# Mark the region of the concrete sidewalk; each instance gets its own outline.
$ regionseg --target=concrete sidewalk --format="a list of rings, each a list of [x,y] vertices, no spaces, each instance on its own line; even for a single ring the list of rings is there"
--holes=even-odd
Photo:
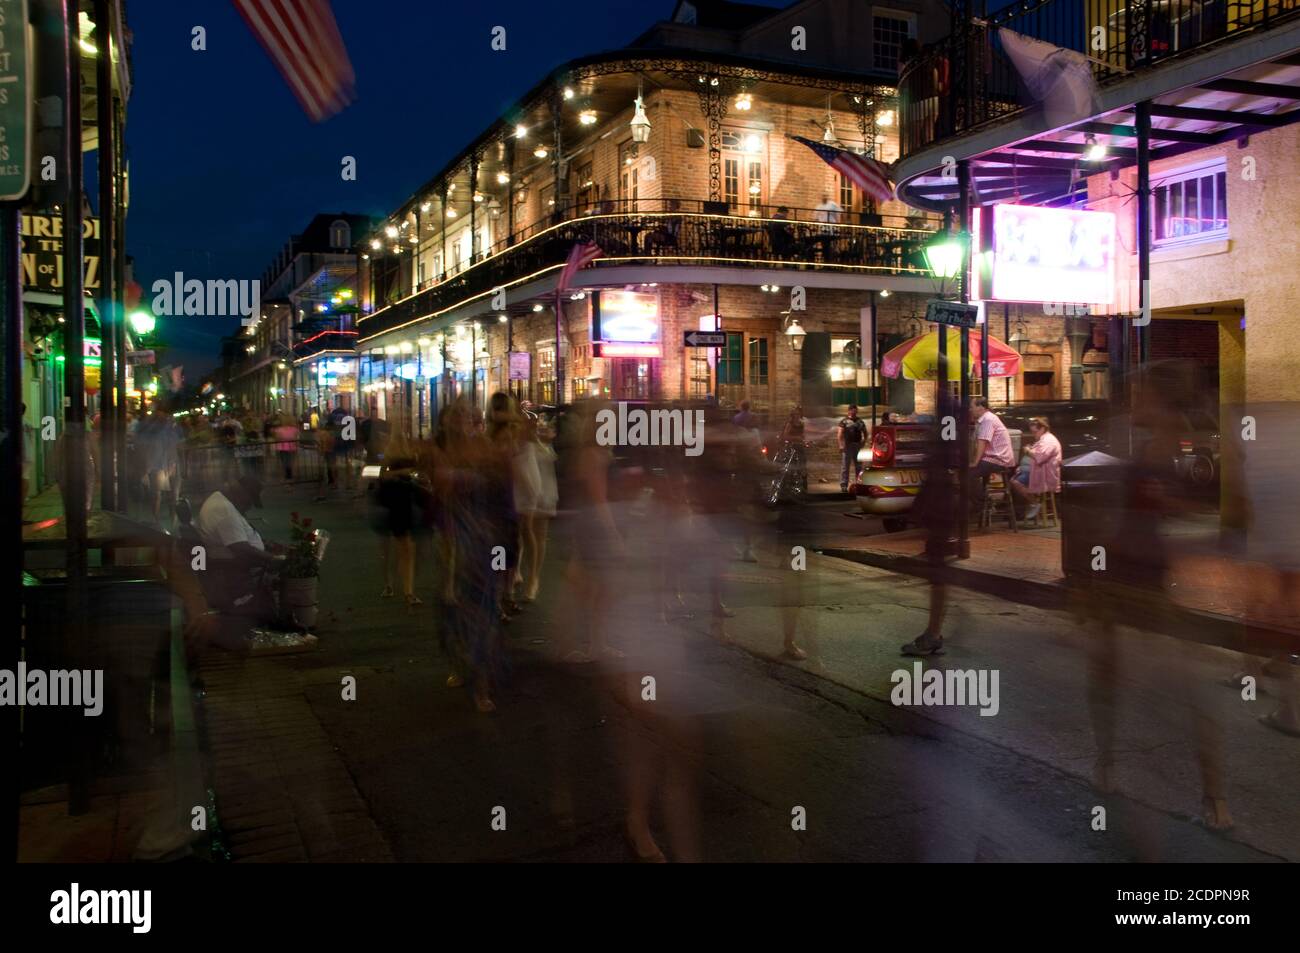
[[[1260,580],[1270,578],[1269,568],[1219,552],[1205,536],[1183,531],[1173,538],[1171,571],[1167,593],[1172,604],[1182,610],[1179,617],[1209,643],[1232,649],[1240,648],[1245,627],[1272,633],[1283,641],[1300,637],[1300,619],[1277,607],[1253,600]],[[948,582],[1017,602],[1049,608],[1065,608],[1068,591],[1063,569],[1060,531],[1055,529],[1022,529],[1017,532],[1000,528],[970,531],[970,558],[949,561],[943,571]],[[930,578],[933,573],[924,555],[925,533],[920,529],[898,533],[865,537],[851,546],[833,545],[822,550],[829,555],[888,570]]]

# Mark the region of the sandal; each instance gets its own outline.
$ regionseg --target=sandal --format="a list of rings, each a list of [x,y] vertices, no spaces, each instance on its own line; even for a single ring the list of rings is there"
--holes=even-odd
[[[924,633],[912,642],[908,643],[900,648],[903,655],[920,657],[944,653],[942,636],[934,636],[928,632]]]
[[[380,594],[380,598],[390,598],[396,595],[392,586],[385,586]]]
[[[796,645],[786,645],[782,653],[784,657],[797,661],[805,660],[807,657],[807,653]]]
[[[1211,832],[1224,833],[1233,830],[1235,825],[1228,812],[1225,798],[1218,798],[1205,795],[1202,799],[1202,812],[1200,816],[1193,819],[1193,823],[1206,829]]]
[[[458,688],[464,686],[464,679],[460,675],[453,673],[448,676],[445,683],[447,688]]]
[[[407,606],[410,607],[420,606],[424,604],[422,599],[420,599],[416,594],[407,594],[405,598]]]

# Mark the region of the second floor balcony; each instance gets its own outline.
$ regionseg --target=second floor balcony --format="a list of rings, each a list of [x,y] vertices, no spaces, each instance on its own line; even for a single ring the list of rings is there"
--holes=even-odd
[[[1099,90],[1129,80],[1151,68],[1174,64],[1210,50],[1250,42],[1265,32],[1293,22],[1300,13],[1300,0],[1030,0],[1008,3],[1003,0],[987,0],[969,5],[974,15],[947,37],[922,51],[902,68],[899,83],[900,156],[904,161],[959,136],[967,135],[1033,108],[1037,103],[1003,46],[1001,29],[1085,56]],[[1244,60],[1225,61],[1225,70],[1242,67]]]
[[[795,274],[808,271],[926,277],[922,249],[937,228],[935,219],[788,208],[783,206],[748,206],[743,214],[731,214],[727,203],[668,198],[601,202],[574,207],[505,238],[474,260],[454,266],[449,273],[426,280],[412,293],[402,297],[395,282],[375,285],[378,299],[388,302],[357,323],[362,339],[450,309],[499,288],[550,278],[550,291],[575,242],[592,241],[604,252],[594,268],[630,264],[786,269]]]

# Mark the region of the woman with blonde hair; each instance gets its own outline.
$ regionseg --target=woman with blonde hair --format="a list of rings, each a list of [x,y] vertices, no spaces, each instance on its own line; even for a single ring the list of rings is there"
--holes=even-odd
[[[1030,460],[1030,469],[1025,484],[1018,479],[1012,480],[1010,486],[1017,495],[1030,503],[1024,515],[1026,522],[1035,519],[1040,508],[1037,498],[1044,493],[1058,493],[1061,487],[1062,449],[1058,439],[1052,434],[1047,420],[1043,417],[1030,418],[1029,427],[1034,441],[1023,450]]]

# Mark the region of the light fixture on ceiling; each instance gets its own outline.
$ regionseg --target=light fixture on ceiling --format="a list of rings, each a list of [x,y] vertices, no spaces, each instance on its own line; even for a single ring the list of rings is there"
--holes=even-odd
[[[579,117],[580,124],[587,126],[594,125],[597,121],[597,115],[595,111],[590,109],[587,109],[580,112]]]
[[[396,226],[392,225],[388,225],[385,229],[386,235],[391,238],[398,236],[398,230]]]
[[[1098,142],[1096,136],[1090,133],[1085,138],[1085,160],[1091,162],[1098,162],[1104,160],[1107,155],[1107,148],[1105,144]]]
[[[876,125],[883,127],[887,127],[892,125],[894,121],[894,112],[891,110],[886,110],[878,115],[876,119]]]
[[[739,111],[749,111],[752,107],[752,97],[750,93],[746,92],[742,92],[737,96],[734,104],[734,108]]]
[[[534,151],[534,156],[540,159],[545,159],[550,154],[545,146],[538,146]]]
[[[525,138],[527,134],[527,127],[522,124],[516,124],[514,132],[515,136],[520,139]]]
[[[563,95],[564,99],[569,100],[573,99],[575,94],[573,88],[566,86],[563,90]]]
[[[508,173],[504,171],[497,172],[496,180],[498,184],[506,184],[510,181],[510,177]]]

